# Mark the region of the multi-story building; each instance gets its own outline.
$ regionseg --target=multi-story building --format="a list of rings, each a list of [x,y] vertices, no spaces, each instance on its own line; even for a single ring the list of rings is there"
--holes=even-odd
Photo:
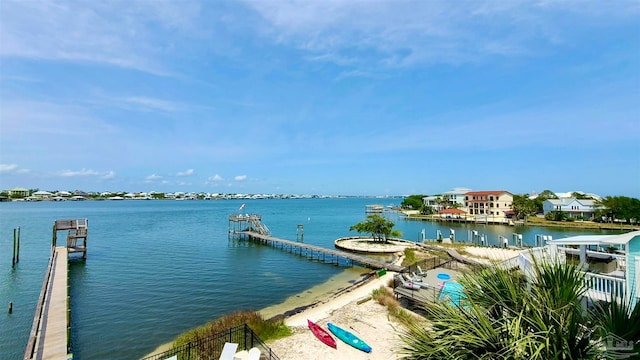
[[[446,208],[457,208],[465,206],[465,194],[472,190],[465,188],[454,188],[451,190],[438,195],[427,196],[422,198],[424,205],[432,208],[436,213]]]
[[[465,206],[468,210],[468,213],[472,215],[483,215],[503,218],[512,211],[513,194],[507,191],[501,190],[497,191],[470,191],[465,194]]]

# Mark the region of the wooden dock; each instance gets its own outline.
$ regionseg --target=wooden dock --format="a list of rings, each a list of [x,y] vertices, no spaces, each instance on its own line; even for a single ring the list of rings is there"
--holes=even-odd
[[[86,259],[87,249],[88,223],[87,219],[75,219],[71,220],[56,220],[53,225],[52,250],[38,301],[30,334],[25,351],[24,360],[29,360],[33,359],[44,360],[72,359],[70,336],[71,328],[70,305],[68,274],[68,263],[70,254],[81,253],[82,259]],[[65,246],[57,246],[57,231],[67,231],[66,242]]]
[[[68,252],[66,247],[57,247],[53,250],[37,306],[33,324],[24,359],[68,359],[73,358],[69,351],[69,332],[70,326],[69,322],[68,283]]]
[[[344,259],[348,263],[356,262],[366,267],[377,269],[385,269],[396,272],[404,272],[404,267],[388,263],[364,256],[348,252],[324,248],[323,247],[282,239],[252,231],[237,231],[233,233],[239,237],[269,245],[309,258],[325,262],[338,263],[340,259]]]

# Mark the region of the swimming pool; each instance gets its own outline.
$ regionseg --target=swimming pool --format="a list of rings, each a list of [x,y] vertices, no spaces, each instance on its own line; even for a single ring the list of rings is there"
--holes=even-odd
[[[466,295],[463,292],[464,288],[461,284],[454,282],[445,282],[440,294],[439,299],[441,301],[448,301],[450,305],[455,306],[461,306],[461,300],[466,299]]]

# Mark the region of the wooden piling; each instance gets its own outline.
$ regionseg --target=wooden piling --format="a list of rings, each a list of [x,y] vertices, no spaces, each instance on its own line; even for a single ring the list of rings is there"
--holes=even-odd
[[[17,242],[16,259],[16,263],[20,262],[19,261],[20,243],[20,227],[18,227],[17,230]],[[15,228],[14,231],[15,233]]]
[[[15,265],[17,262],[17,235],[16,230],[14,227],[13,236],[13,243],[12,262],[12,267],[15,267]]]
[[[8,313],[11,314],[12,314],[13,308],[13,304],[14,303],[10,302],[8,308]]]

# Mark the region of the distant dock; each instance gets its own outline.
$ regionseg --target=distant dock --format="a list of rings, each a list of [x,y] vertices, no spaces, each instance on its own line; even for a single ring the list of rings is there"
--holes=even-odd
[[[364,256],[343,251],[335,250],[313,245],[306,244],[299,242],[273,237],[266,226],[261,221],[261,216],[254,214],[248,215],[229,215],[229,230],[230,236],[257,242],[285,250],[289,252],[315,260],[330,263],[339,264],[341,259],[351,266],[355,262],[367,267],[375,269],[384,269],[396,272],[404,272],[404,267],[388,263]]]

